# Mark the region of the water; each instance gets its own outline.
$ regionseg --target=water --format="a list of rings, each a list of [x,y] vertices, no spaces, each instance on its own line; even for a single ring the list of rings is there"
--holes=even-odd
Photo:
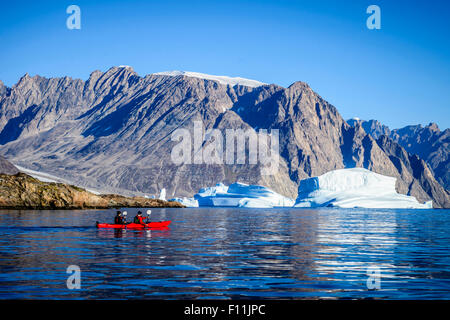
[[[152,209],[152,220],[173,220],[170,229],[145,231],[95,229],[95,221],[110,222],[115,211],[0,211],[0,298],[17,299],[290,299],[350,299],[357,298],[380,299],[450,299],[450,210],[399,210],[333,209],[308,210],[304,209],[205,209]],[[69,276],[66,272],[68,265],[78,265],[81,270],[81,290],[67,290],[66,281]],[[135,209],[128,209],[129,217],[134,216]]]

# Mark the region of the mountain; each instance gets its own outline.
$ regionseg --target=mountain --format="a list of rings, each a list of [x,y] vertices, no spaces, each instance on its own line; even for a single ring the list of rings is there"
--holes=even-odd
[[[391,131],[390,131],[389,127],[386,126],[380,123],[379,121],[375,120],[363,121],[358,118],[354,118],[347,121],[347,123],[353,127],[357,124],[360,124],[366,132],[370,134],[374,139],[378,139],[380,136],[385,135],[390,136]]]
[[[392,130],[391,134],[391,138],[400,144],[409,152],[417,155],[428,163],[433,171],[438,181],[448,190],[450,190],[450,161],[449,157],[450,151],[450,129],[448,129],[441,131],[435,123],[431,123],[427,126],[423,127],[421,125],[415,126],[410,126],[400,129]]]
[[[435,123],[431,123],[423,128],[421,125],[413,125],[398,129],[391,130],[386,126],[375,120],[365,121],[352,119],[347,122],[353,126],[358,122],[364,129],[364,130],[376,139],[383,135],[387,136],[404,148],[408,152],[416,155],[427,163],[433,172],[436,179],[446,190],[450,190],[450,161],[449,157],[450,151],[450,129],[441,131]]]
[[[363,167],[379,173],[397,178],[396,188],[401,193],[412,195],[424,202],[433,198],[435,207],[450,207],[448,196],[439,184],[436,188],[446,196],[437,198],[428,186],[433,185],[432,175],[414,173],[419,167],[404,164],[400,166],[393,160],[361,126],[353,127],[346,123],[335,107],[323,99],[304,82],[296,82],[287,88],[272,84],[249,85],[245,82],[224,83],[216,76],[191,75],[184,73],[151,74],[141,78],[131,67],[112,67],[106,72],[94,71],[86,81],[66,77],[49,79],[26,74],[13,86],[4,90],[0,98],[0,152],[17,165],[61,177],[77,185],[103,192],[110,192],[128,195],[158,194],[162,188],[166,188],[168,197],[193,195],[200,189],[221,182],[228,185],[237,181],[253,185],[262,185],[291,198],[296,198],[299,180],[346,167]],[[210,136],[215,128],[225,134],[227,129],[241,129],[254,134],[260,129],[278,129],[280,156],[277,170],[271,175],[262,174],[265,163],[251,163],[247,158],[245,163],[219,164],[175,164],[171,154],[178,142],[171,139],[173,133],[181,129],[195,137],[194,127],[199,121]],[[217,140],[215,138],[201,143],[204,151]],[[195,159],[199,151],[194,144],[190,150]],[[245,149],[247,156],[251,150],[247,143]]]
[[[0,154],[0,174],[4,174],[13,175],[18,173],[19,171],[15,166],[8,161],[2,156]]]

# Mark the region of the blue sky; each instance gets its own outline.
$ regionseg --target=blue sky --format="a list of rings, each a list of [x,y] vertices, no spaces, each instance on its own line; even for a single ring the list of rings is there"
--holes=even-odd
[[[325,99],[337,107],[344,118],[376,119],[393,128],[414,124],[436,122],[442,129],[450,126],[450,1],[363,0],[253,1],[71,1],[2,1],[0,5],[0,80],[10,87],[26,72],[49,77],[64,76],[87,79],[91,72],[98,69],[104,71],[115,65],[131,65],[140,76],[155,72],[171,70],[193,71],[219,75],[238,76],[286,86],[296,81],[305,81]],[[66,7],[76,3],[81,9],[81,30],[66,29]],[[381,9],[381,30],[366,29],[366,7],[376,3]]]

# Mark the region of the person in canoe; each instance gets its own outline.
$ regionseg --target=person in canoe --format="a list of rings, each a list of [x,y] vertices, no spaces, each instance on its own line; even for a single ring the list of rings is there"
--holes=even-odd
[[[137,215],[135,217],[133,222],[136,224],[145,224],[146,222],[144,221],[144,217],[142,216],[142,212],[140,211],[138,211]]]
[[[116,214],[115,218],[114,219],[114,224],[126,224],[126,220],[124,216],[121,211],[117,211]]]

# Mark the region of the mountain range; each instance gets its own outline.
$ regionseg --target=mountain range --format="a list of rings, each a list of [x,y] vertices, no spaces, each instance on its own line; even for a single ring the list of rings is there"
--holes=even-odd
[[[26,168],[51,174],[65,179],[77,185],[107,193],[120,193],[126,195],[158,194],[162,188],[166,188],[168,196],[191,196],[200,189],[222,182],[228,185],[237,181],[266,186],[283,195],[295,198],[300,180],[340,168],[363,167],[378,173],[397,178],[397,192],[414,196],[421,202],[432,200],[435,207],[450,207],[449,193],[445,187],[445,173],[440,176],[439,153],[448,158],[448,149],[439,147],[437,138],[435,156],[423,157],[402,145],[407,140],[406,133],[391,137],[391,133],[378,135],[365,129],[363,123],[357,122],[351,125],[344,120],[335,107],[323,99],[304,82],[296,82],[287,88],[240,78],[203,76],[197,73],[167,72],[140,77],[130,66],[112,67],[105,72],[94,71],[86,81],[68,77],[52,78],[24,75],[13,87],[6,87],[0,81],[0,153],[15,164]],[[280,153],[279,169],[274,175],[261,175],[261,164],[174,164],[171,160],[171,152],[176,142],[171,140],[171,133],[180,128],[192,131],[195,121],[201,121],[206,129],[243,129],[253,131],[260,129],[278,129]],[[448,159],[443,165],[448,167]]]
[[[363,127],[366,132],[376,139],[383,135],[387,136],[394,141],[401,145],[408,152],[416,155],[427,162],[434,174],[437,180],[446,190],[450,190],[450,161],[449,157],[450,151],[450,129],[440,130],[436,123],[431,123],[423,128],[421,125],[411,125],[403,128],[391,130],[388,126],[382,124],[376,120],[365,121],[358,119],[351,119],[346,122],[353,126],[358,123]]]

